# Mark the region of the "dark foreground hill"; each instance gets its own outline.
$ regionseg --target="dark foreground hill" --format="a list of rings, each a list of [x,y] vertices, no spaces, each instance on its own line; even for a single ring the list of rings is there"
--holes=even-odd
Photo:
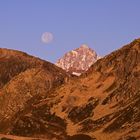
[[[6,58],[1,56],[0,62],[5,68],[4,70],[6,75],[11,72],[12,76],[8,76],[7,80],[0,79],[1,80],[0,101],[0,133],[20,136],[44,139],[49,140],[90,140],[94,139],[101,140],[131,140],[140,139],[140,38],[99,60],[85,73],[79,77],[72,77],[70,76],[62,70],[49,63],[33,57],[35,65],[27,60],[30,56],[24,54],[24,58],[20,57],[20,59],[15,58],[8,53]],[[15,61],[20,60],[17,65],[17,71],[12,72],[14,65],[10,65],[10,57],[11,57],[15,60],[11,62],[18,63]],[[18,66],[22,65],[23,61],[28,64],[28,67],[22,68],[18,71]],[[18,54],[23,54],[19,52],[15,52]]]

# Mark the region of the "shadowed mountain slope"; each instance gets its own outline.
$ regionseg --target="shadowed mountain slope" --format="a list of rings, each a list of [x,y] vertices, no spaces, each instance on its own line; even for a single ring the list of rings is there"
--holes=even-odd
[[[22,72],[26,71],[27,69],[36,68],[44,68],[49,72],[54,73],[52,74],[59,73],[61,70],[61,73],[65,73],[61,69],[50,63],[35,57],[34,57],[22,52],[8,49],[0,49],[0,88],[8,82],[15,76]]]
[[[13,120],[17,119],[16,118],[16,114],[18,117],[18,111],[22,112],[26,107],[29,108],[28,102],[33,98],[34,99],[42,98],[48,95],[49,96],[48,94],[50,90],[64,83],[65,81],[69,76],[68,74],[61,69],[50,63],[45,61],[38,58],[33,57],[21,52],[5,49],[1,49],[0,52],[0,64],[1,68],[0,73],[0,81],[1,85],[0,96],[0,107],[1,105],[0,114],[0,131],[3,132],[7,133],[7,131],[11,128],[13,124]]]

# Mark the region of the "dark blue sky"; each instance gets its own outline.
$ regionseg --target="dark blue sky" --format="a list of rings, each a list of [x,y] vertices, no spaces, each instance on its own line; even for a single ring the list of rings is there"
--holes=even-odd
[[[66,52],[75,48],[78,48],[81,44],[85,43],[95,50],[96,50],[99,55],[103,56],[119,48],[123,45],[128,43],[134,39],[140,37],[140,0],[0,0],[0,47],[3,47],[20,50],[36,56],[40,57],[49,61],[54,62]],[[41,36],[43,32],[49,32],[53,33],[54,37],[53,42],[49,44],[45,44],[41,42]]]

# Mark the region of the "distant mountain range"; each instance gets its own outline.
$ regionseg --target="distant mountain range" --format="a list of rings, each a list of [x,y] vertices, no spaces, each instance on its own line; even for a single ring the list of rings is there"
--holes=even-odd
[[[61,59],[57,63],[58,67],[55,65],[48,62],[19,51],[4,49],[0,49],[0,134],[0,138],[3,140],[78,140],[140,140],[140,39],[137,39],[129,44],[124,46],[120,49],[102,58],[97,61],[98,57],[96,53],[88,47],[84,45],[73,51],[68,53]],[[73,76],[72,73],[77,73],[82,76]]]

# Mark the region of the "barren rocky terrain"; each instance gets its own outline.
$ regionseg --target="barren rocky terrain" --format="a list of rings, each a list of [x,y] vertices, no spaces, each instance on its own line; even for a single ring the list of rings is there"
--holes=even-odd
[[[89,69],[79,77],[71,75],[63,70],[52,64],[38,58],[33,57],[21,52],[4,49],[0,49],[0,117],[0,138],[4,140],[9,139],[25,139],[66,140],[139,140],[140,138],[140,39],[137,39],[132,42],[115,51],[94,63]]]

